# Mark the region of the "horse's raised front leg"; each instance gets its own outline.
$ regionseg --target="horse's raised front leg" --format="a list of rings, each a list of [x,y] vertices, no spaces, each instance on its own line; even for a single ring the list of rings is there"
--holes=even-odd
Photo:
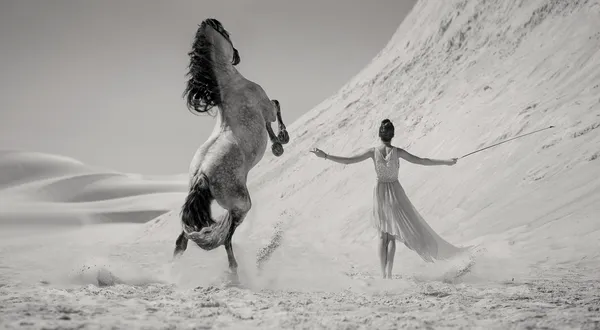
[[[278,100],[270,100],[275,106],[277,110],[276,113],[276,119],[278,123],[278,136],[274,133],[270,122],[266,122],[266,128],[270,139],[272,143],[272,151],[274,155],[278,157],[283,154],[284,150],[282,145],[289,142],[289,136],[286,129],[285,125],[282,120],[280,104]]]
[[[277,113],[278,131],[279,131],[278,135],[278,139],[281,144],[287,144],[289,141],[289,136],[287,132],[285,124],[283,123],[280,106],[278,101],[275,100],[277,107]]]
[[[273,131],[272,126],[271,128],[271,123],[267,122],[266,125],[266,129],[268,133],[270,139],[272,143],[272,152],[275,156],[279,157],[280,156],[284,153],[284,150],[282,144],[280,143],[278,138]]]

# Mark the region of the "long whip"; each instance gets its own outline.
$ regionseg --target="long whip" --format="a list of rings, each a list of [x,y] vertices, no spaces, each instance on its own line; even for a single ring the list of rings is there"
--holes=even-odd
[[[552,128],[554,128],[554,126],[551,126],[541,129],[528,133],[519,136],[500,142],[478,150],[466,154],[459,158],[460,159],[464,158],[471,155],[485,150],[499,145],[510,141],[536,133]]]

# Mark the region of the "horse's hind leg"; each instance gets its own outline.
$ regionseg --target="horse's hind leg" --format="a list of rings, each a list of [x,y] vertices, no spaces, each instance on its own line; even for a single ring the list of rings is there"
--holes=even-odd
[[[222,185],[216,185],[212,188],[214,192],[215,200],[228,211],[223,215],[225,218],[219,220],[222,222],[229,222],[229,227],[224,239],[223,244],[227,253],[230,272],[236,274],[238,265],[233,252],[232,243],[232,238],[236,229],[244,220],[251,207],[252,202],[247,188],[244,182],[232,178],[232,180]]]
[[[234,233],[237,228],[243,221],[246,216],[248,211],[242,211],[237,209],[228,212],[227,216],[230,216],[232,221],[230,229],[227,237],[224,244],[227,254],[230,272],[237,276],[237,271],[238,265],[233,251],[232,244],[232,238]]]
[[[176,258],[183,254],[183,252],[187,249],[188,239],[186,238],[184,233],[182,232],[178,237],[175,244],[175,248],[173,256],[173,258]]]

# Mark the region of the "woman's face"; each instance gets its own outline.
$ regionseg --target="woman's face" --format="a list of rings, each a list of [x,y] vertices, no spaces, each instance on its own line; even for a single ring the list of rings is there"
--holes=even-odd
[[[392,128],[388,127],[387,127],[383,129],[380,136],[382,140],[386,141],[390,141],[394,136],[394,131]]]

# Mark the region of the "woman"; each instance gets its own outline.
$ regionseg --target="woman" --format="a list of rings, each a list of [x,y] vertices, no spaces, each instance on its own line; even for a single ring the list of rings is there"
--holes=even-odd
[[[403,188],[398,181],[399,158],[415,164],[428,166],[439,165],[453,165],[457,162],[456,158],[448,160],[439,160],[417,157],[400,148],[392,146],[391,141],[394,136],[394,127],[390,119],[384,119],[381,124],[379,131],[379,136],[382,142],[380,146],[371,148],[353,157],[343,157],[330,155],[318,149],[310,150],[318,157],[344,164],[351,164],[360,162],[370,158],[373,159],[378,182],[374,190],[373,220],[375,226],[380,233],[380,255],[383,278],[391,278],[395,249],[395,239],[399,240],[416,253],[427,262],[431,262],[435,259],[440,260],[449,258],[466,249],[453,246],[435,233],[418,212],[409,200]]]

